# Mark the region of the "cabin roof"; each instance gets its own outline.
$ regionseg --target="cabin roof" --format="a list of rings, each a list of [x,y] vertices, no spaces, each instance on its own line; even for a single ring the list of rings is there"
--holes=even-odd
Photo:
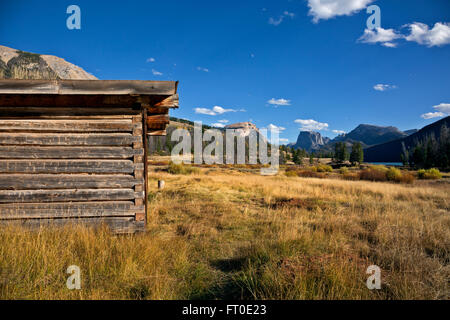
[[[172,108],[178,107],[178,96],[177,91],[178,81],[153,81],[131,80],[0,80],[0,106],[112,106],[129,106],[137,104],[141,104],[145,106],[163,104],[162,106]]]

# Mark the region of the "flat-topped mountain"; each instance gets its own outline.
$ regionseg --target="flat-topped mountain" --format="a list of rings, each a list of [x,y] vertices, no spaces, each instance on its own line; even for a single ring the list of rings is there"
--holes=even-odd
[[[0,46],[0,79],[36,79],[55,80],[60,79],[83,80],[97,80],[97,78],[81,68],[58,57],[50,55],[42,55],[34,53],[25,52],[4,46]]]

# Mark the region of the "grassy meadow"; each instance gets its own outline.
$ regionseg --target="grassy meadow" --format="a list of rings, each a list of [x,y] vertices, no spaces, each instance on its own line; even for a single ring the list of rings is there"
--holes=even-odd
[[[405,183],[367,181],[338,178],[350,173],[334,171],[311,177],[281,172],[276,176],[261,176],[258,169],[250,167],[205,166],[188,170],[180,174],[167,172],[167,165],[162,162],[150,168],[148,229],[145,234],[114,236],[105,229],[93,230],[79,227],[31,232],[11,227],[0,231],[0,299],[377,299],[450,299],[450,257],[450,179],[409,181]],[[82,290],[66,289],[66,267],[77,264],[81,268]],[[381,268],[382,290],[368,290],[366,268],[375,264]],[[158,178],[166,181],[164,190],[157,189]]]

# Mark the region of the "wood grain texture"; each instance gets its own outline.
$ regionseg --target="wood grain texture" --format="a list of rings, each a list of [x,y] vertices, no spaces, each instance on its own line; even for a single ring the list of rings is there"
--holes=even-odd
[[[33,145],[56,146],[125,146],[130,145],[141,140],[140,137],[133,136],[131,133],[87,133],[83,134],[63,133],[18,133],[0,132],[0,145]]]
[[[142,184],[142,179],[136,179],[131,175],[100,175],[78,174],[0,174],[0,189],[5,190],[17,190],[40,189],[79,189],[102,188],[132,188],[137,185]]]
[[[0,190],[0,203],[12,203],[35,202],[48,202],[71,201],[81,201],[122,200],[129,200],[141,197],[141,198],[145,197],[143,192],[136,192],[132,189],[62,189],[60,190]]]
[[[132,201],[107,201],[103,202],[70,202],[48,203],[26,203],[0,204],[0,220],[13,219],[21,219],[30,218],[28,219],[45,218],[84,217],[124,216],[131,216],[144,210],[144,206],[135,206]]]
[[[142,221],[136,221],[134,217],[105,217],[101,218],[94,218],[50,219],[29,219],[7,220],[0,220],[0,225],[5,227],[10,226],[19,226],[26,229],[34,230],[38,230],[42,228],[57,228],[62,227],[83,225],[92,228],[99,228],[105,226],[111,230],[114,234],[131,234],[145,231],[145,223]]]
[[[136,126],[131,123],[131,119],[120,119],[98,120],[46,120],[48,119],[30,120],[0,120],[0,131],[36,131],[41,132],[45,131],[56,132],[81,132],[85,131],[92,132],[131,132]]]
[[[127,160],[0,160],[0,173],[82,173],[126,173],[131,174],[137,169],[143,169],[144,165],[142,164],[134,164],[133,161]]]
[[[134,149],[130,147],[93,147],[89,146],[83,147],[45,147],[41,146],[37,147],[31,146],[0,146],[0,159],[125,159],[137,156],[143,156],[144,150],[142,149]]]
[[[173,81],[150,81],[128,80],[0,80],[0,94],[47,94],[70,95],[161,95],[172,95],[176,93],[177,87],[177,83]]]

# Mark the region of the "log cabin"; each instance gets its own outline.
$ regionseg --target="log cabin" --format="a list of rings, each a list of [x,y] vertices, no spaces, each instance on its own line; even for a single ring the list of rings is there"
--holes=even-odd
[[[106,225],[115,233],[132,233],[145,230],[147,206],[147,162],[148,136],[164,135],[169,119],[169,109],[178,107],[177,81],[168,81],[74,80],[0,80],[0,225],[18,224],[32,229],[47,225],[61,226],[73,223],[93,226]]]

